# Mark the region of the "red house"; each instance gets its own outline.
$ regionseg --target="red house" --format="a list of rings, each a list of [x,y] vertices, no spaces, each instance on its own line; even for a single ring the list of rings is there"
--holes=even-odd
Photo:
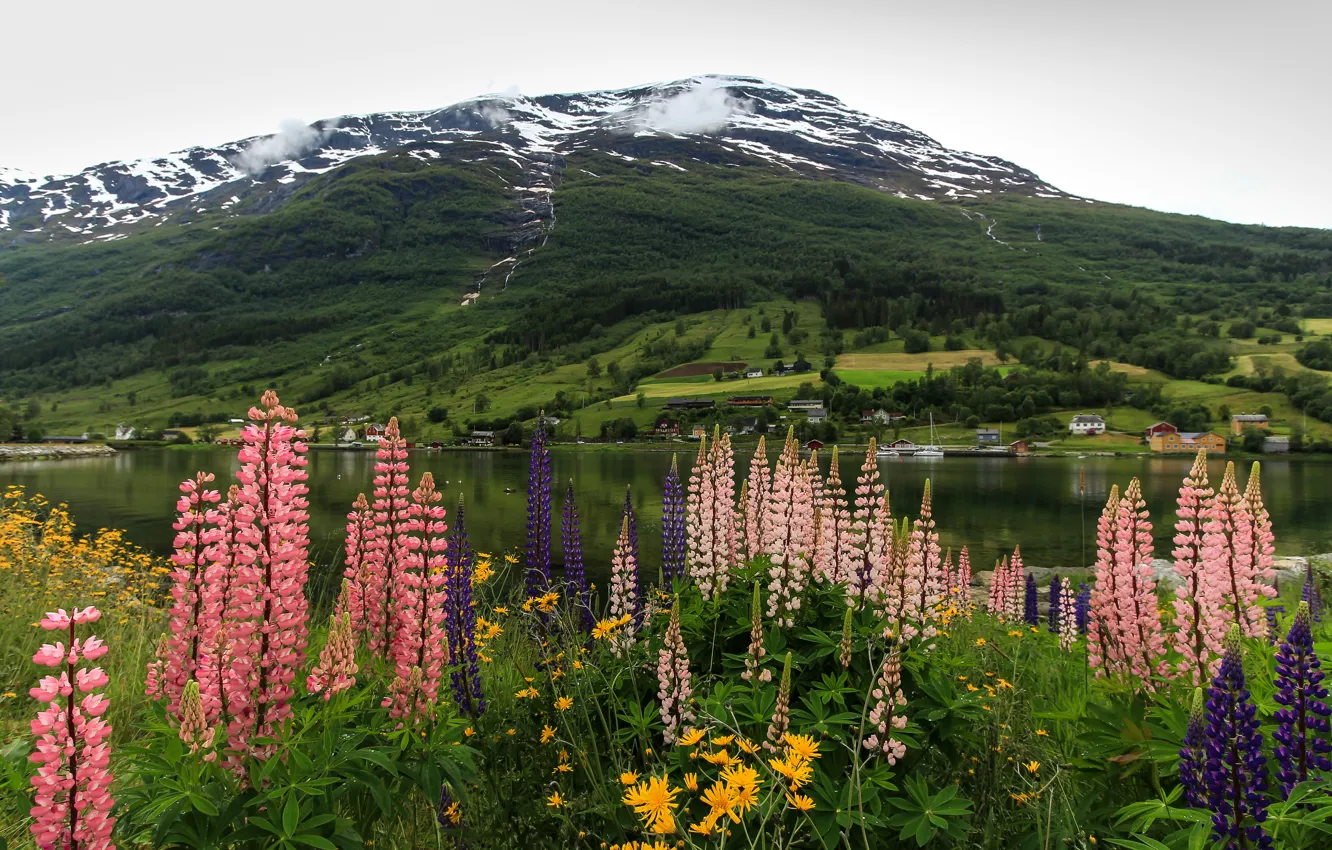
[[[653,429],[653,433],[662,436],[680,436],[679,421],[667,417],[663,417],[657,420]]]
[[[1018,440],[1009,444],[1009,448],[1012,453],[1016,455],[1026,455],[1030,453],[1029,444],[1024,440]]]
[[[1145,438],[1150,441],[1152,437],[1169,433],[1179,433],[1178,428],[1167,422],[1162,421],[1154,424],[1146,429],[1145,434]]]
[[[384,438],[385,434],[386,426],[379,424],[373,424],[367,426],[365,430],[365,437],[367,441],[379,442]]]
[[[811,451],[815,451],[820,450],[824,447],[824,443],[821,441],[816,439],[812,439],[805,444],[805,448]]]

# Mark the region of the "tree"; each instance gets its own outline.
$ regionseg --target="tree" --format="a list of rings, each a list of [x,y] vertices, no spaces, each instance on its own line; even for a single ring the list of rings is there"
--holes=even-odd
[[[597,358],[594,356],[587,361],[587,376],[590,378],[596,378],[600,376],[602,371],[601,367]]]
[[[41,403],[35,398],[29,398],[25,407],[24,418],[30,421],[35,419],[41,414]]]
[[[676,321],[674,329],[676,336],[683,336],[687,330],[683,318],[681,318]]]
[[[764,352],[764,358],[776,357],[780,357],[782,352],[779,335],[777,332],[773,332],[770,338],[769,343]]]
[[[1270,405],[1262,405],[1259,409],[1259,413],[1264,416],[1268,417],[1269,419],[1273,416],[1273,411]]]
[[[521,422],[515,420],[510,422],[502,433],[501,438],[506,445],[519,445],[523,443],[524,439],[524,433]]]
[[[448,412],[446,408],[437,406],[429,409],[426,416],[431,423],[438,424],[444,422],[448,419]]]
[[[1251,452],[1259,452],[1262,450],[1265,438],[1267,434],[1265,430],[1253,426],[1249,426],[1244,429],[1242,436],[1243,446],[1246,451]]]
[[[1229,405],[1223,403],[1218,407],[1217,414],[1219,420],[1223,422],[1228,422],[1230,419],[1232,414]]]
[[[761,321],[761,328],[762,332],[767,333],[771,332],[772,326],[770,318],[765,315]]]
[[[490,408],[491,401],[486,394],[482,393],[476,396],[474,400],[474,412],[479,413],[484,413]]]
[[[1231,323],[1227,331],[1228,336],[1238,339],[1249,338],[1255,336],[1256,328],[1253,322],[1246,320],[1240,320]]]
[[[615,379],[620,373],[621,370],[618,361],[611,361],[606,368],[607,375]]]
[[[132,407],[136,405],[137,401],[137,391],[131,391],[127,393],[126,398],[128,405]]]
[[[637,394],[636,401],[637,407],[640,409],[644,408],[646,400],[646,396],[645,392],[640,390]]]
[[[909,330],[904,335],[904,349],[906,353],[923,353],[930,351],[930,340],[927,332],[916,330]]]
[[[212,424],[205,424],[200,426],[197,433],[201,442],[211,443],[215,441],[220,432],[219,428]]]
[[[747,337],[750,339],[756,338],[756,332],[754,327],[750,326],[747,333]]]
[[[945,340],[945,349],[949,351],[965,350],[965,344],[963,340],[960,336],[953,334],[949,334]]]

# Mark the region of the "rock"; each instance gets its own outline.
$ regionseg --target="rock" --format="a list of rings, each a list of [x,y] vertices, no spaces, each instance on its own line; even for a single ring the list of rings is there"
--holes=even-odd
[[[115,455],[115,450],[108,446],[102,445],[26,444],[0,444],[0,461],[89,457]]]
[[[1175,571],[1173,562],[1165,559],[1157,558],[1151,562],[1153,573],[1159,587],[1163,586],[1172,589],[1179,587],[1183,584],[1183,578]]]
[[[1278,586],[1302,585],[1305,577],[1309,562],[1309,558],[1294,556],[1275,557],[1273,561],[1274,578],[1266,583],[1274,583]]]
[[[1079,567],[1027,567],[1026,572],[1032,575],[1038,586],[1044,588],[1052,582],[1055,576],[1071,578],[1077,581],[1085,581],[1089,571]],[[993,571],[989,570],[973,572],[972,585],[988,588],[992,580]]]

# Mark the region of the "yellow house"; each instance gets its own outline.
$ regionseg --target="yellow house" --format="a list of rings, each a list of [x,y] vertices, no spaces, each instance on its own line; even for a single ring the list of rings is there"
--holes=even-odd
[[[1153,435],[1149,442],[1152,451],[1165,454],[1176,453],[1185,453],[1194,454],[1201,449],[1205,449],[1210,453],[1225,453],[1226,444],[1224,438],[1212,432],[1172,433],[1167,432]]]
[[[1270,430],[1270,425],[1268,417],[1263,414],[1236,414],[1231,416],[1231,430],[1233,435],[1241,435],[1246,428],[1253,427]]]

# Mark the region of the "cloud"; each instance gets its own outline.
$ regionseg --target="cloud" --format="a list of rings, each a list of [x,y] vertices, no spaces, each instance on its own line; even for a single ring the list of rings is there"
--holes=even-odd
[[[647,129],[679,134],[708,133],[721,129],[727,125],[734,114],[749,112],[752,108],[752,102],[732,97],[725,87],[714,81],[696,81],[691,87],[681,92],[651,104],[637,120],[635,129]]]
[[[280,123],[279,130],[276,134],[255,140],[233,159],[234,164],[253,177],[258,175],[271,165],[287,160],[301,157],[323,143],[336,128],[336,124],[322,124],[316,127],[307,125],[298,119],[286,119]]]
[[[481,106],[480,111],[481,116],[490,123],[492,127],[496,128],[509,122],[512,118],[511,113],[499,103],[491,102],[487,102]]]

